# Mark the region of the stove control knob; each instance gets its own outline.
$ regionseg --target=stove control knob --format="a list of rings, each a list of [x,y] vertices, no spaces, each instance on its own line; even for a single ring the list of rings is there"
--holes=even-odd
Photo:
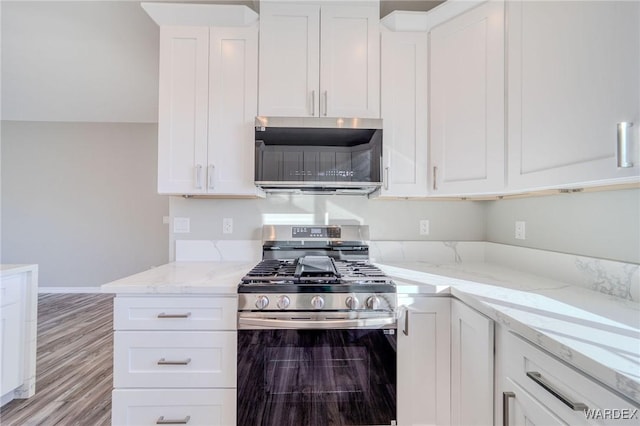
[[[261,310],[266,308],[268,306],[269,302],[269,300],[267,296],[261,295],[262,296],[258,296],[255,303],[256,308]]]
[[[359,305],[359,302],[357,298],[353,296],[350,296],[346,298],[345,303],[348,309],[357,309]]]
[[[325,303],[324,299],[320,296],[316,295],[311,300],[311,304],[314,309],[322,309]]]
[[[371,296],[367,298],[366,304],[369,309],[376,310],[380,308],[380,299],[376,296]]]
[[[291,302],[289,297],[285,295],[282,295],[278,297],[277,306],[280,309],[286,309],[288,306],[289,308],[290,302]]]

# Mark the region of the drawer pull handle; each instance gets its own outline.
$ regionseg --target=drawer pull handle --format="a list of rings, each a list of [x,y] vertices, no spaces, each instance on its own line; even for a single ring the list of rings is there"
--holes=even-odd
[[[503,393],[503,426],[509,426],[509,399],[514,398],[516,397],[515,393],[510,391],[506,391],[504,392]]]
[[[166,360],[165,358],[161,358],[161,359],[157,361],[157,365],[186,365],[190,364],[191,360],[191,358],[187,358],[186,360]]]
[[[182,314],[167,314],[163,312],[163,313],[158,313],[157,318],[167,319],[165,318],[189,318],[191,315],[191,313],[189,312]]]
[[[163,415],[157,419],[156,424],[186,424],[190,421],[190,416],[187,416],[183,419],[165,419]]]
[[[583,403],[579,402],[575,402],[566,396],[562,394],[559,390],[555,389],[539,372],[533,371],[529,371],[525,373],[527,376],[562,402],[569,407],[574,411],[581,411],[588,410],[588,406]]]

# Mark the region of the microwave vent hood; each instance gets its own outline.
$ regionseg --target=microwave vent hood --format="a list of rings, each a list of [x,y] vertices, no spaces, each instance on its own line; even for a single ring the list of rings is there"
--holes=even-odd
[[[370,194],[382,185],[381,175],[382,165],[382,119],[338,118],[312,118],[256,117],[255,126],[255,184],[267,192],[305,193],[310,194]]]

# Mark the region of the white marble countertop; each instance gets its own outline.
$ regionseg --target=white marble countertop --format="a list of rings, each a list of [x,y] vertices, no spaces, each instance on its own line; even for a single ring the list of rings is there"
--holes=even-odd
[[[560,282],[486,263],[467,263],[436,265],[425,262],[400,262],[377,264],[395,280],[399,293],[452,295],[501,324],[509,328],[586,373],[640,403],[640,304]],[[103,285],[102,292],[125,294],[208,294],[235,295],[241,278],[256,264],[244,262],[174,262]]]
[[[0,276],[8,275],[18,273],[32,271],[39,269],[37,264],[0,264]]]
[[[105,284],[101,286],[102,292],[108,293],[147,294],[212,294],[233,295],[237,294],[237,287],[241,279],[256,263],[242,262],[173,262],[130,276]]]
[[[399,293],[448,293],[501,324],[509,328],[610,387],[640,403],[640,304],[556,281],[502,267],[484,263],[435,265],[424,262],[405,262],[378,265],[396,281]]]

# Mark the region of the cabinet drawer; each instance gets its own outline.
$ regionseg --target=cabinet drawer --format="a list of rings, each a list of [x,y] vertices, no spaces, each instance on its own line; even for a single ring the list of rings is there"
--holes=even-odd
[[[505,373],[516,383],[528,392],[537,400],[565,422],[572,424],[608,424],[614,417],[602,417],[607,415],[616,416],[616,424],[637,424],[639,414],[635,410],[634,405],[612,391],[525,340],[511,333],[507,333],[507,340],[506,345],[509,356],[506,363]],[[588,419],[584,409],[596,415],[596,419]]]
[[[236,386],[236,371],[237,333],[230,331],[208,332],[139,332],[118,331],[114,332],[114,387],[119,388],[190,388],[223,387],[232,388]]]
[[[6,277],[2,277],[0,284],[0,306],[4,306],[12,304],[17,302],[21,300],[22,289],[25,285],[24,278],[25,274],[18,274],[12,275]]]
[[[152,296],[154,297],[116,297],[114,301],[114,330],[236,330],[237,304],[236,297],[213,297],[205,298]]]
[[[112,394],[112,425],[117,426],[129,425],[136,426],[141,426],[163,424],[185,424],[192,426],[228,426],[236,424],[236,394],[235,389],[213,389],[199,390],[185,389],[181,390],[167,389],[137,390],[123,389],[115,389]]]

